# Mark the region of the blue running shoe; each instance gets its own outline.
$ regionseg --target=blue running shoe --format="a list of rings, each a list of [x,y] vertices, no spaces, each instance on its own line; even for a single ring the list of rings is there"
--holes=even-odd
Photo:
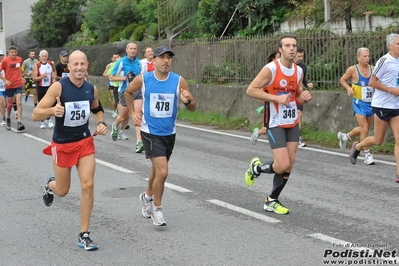
[[[50,190],[48,185],[50,182],[55,180],[55,177],[53,176],[49,176],[47,179],[45,187],[42,194],[43,200],[45,206],[50,207],[52,204],[54,198],[54,194],[53,191]]]
[[[97,250],[98,248],[98,246],[91,240],[89,236],[90,232],[82,232],[81,234],[80,232],[78,239],[78,244],[77,242],[78,247],[83,248],[88,251]]]

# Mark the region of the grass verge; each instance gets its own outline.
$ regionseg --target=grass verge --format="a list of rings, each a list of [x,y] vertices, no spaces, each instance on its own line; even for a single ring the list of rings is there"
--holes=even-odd
[[[112,104],[113,96],[110,91],[106,88],[99,88],[99,100],[100,100],[103,107],[106,108],[112,108]]]
[[[247,118],[239,118],[231,119],[214,112],[204,113],[200,111],[190,112],[185,109],[179,110],[178,117],[179,120],[186,121],[194,124],[203,125],[209,125],[214,126],[218,129],[230,129],[248,131],[248,138],[255,127],[261,128],[261,123],[255,124],[250,124]],[[308,144],[317,145],[328,148],[339,148],[339,143],[336,132],[325,132],[319,131],[317,127],[306,123],[302,123],[301,134],[302,140]],[[370,149],[372,153],[381,154],[393,154],[394,148],[394,138],[390,138],[380,146],[374,146]],[[351,146],[354,140],[350,140],[347,145],[348,149]]]

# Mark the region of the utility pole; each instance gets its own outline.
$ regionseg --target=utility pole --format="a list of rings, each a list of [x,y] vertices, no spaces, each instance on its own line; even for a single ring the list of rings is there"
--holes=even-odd
[[[328,29],[330,30],[331,18],[331,5],[330,0],[324,0],[324,21]]]

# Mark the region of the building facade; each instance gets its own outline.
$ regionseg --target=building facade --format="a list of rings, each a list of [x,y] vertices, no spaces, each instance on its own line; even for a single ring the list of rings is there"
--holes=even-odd
[[[30,30],[31,16],[31,5],[37,2],[39,0],[0,0],[0,50],[7,50],[10,45],[14,45],[21,49],[25,49],[30,48],[36,46],[36,42],[31,38],[27,36]]]

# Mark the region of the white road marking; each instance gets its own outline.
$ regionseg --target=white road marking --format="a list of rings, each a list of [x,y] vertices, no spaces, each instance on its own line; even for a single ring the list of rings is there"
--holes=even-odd
[[[281,221],[252,211],[233,205],[225,202],[213,199],[211,200],[206,200],[209,202],[222,207],[226,208],[245,215],[261,220],[268,223],[277,223],[281,222]]]
[[[122,172],[123,173],[132,174],[136,173],[134,171],[112,164],[96,158],[96,161],[97,163],[115,170]],[[49,146],[50,142],[27,133],[22,133],[22,135],[29,138],[45,144]]]
[[[196,127],[187,125],[179,124],[178,123],[175,125],[182,127],[206,132],[211,133],[227,136],[250,140],[250,137],[232,134],[224,132],[221,132],[213,130],[201,128]],[[321,153],[334,155],[344,157],[348,157],[349,155],[349,149],[346,154],[344,153],[337,152],[326,150],[308,147],[297,147],[300,149],[308,150]],[[396,163],[382,160],[374,159],[375,162],[383,164],[388,165],[396,166]],[[262,142],[269,143],[269,141],[267,140],[262,139],[258,139],[258,142]],[[365,158],[361,156],[357,158],[362,160]]]
[[[170,183],[166,182],[165,182],[164,186],[171,189],[175,190],[182,193],[188,193],[193,192],[193,191],[180,186],[174,185]],[[148,178],[143,178],[143,180],[147,181],[150,179]]]
[[[20,135],[22,135],[29,138],[37,141],[40,142],[45,143],[43,144],[49,145],[50,143],[50,142],[45,140],[29,134],[27,133],[23,133]]]
[[[165,187],[181,192],[184,193],[194,192],[190,190],[182,187],[180,186],[175,185],[165,182]]]
[[[133,171],[116,165],[114,164],[109,163],[102,160],[96,158],[96,161],[97,163],[110,168],[121,172],[123,173],[132,174],[137,173]]]
[[[214,199],[206,201],[211,203],[230,210],[255,218],[268,223],[278,223],[282,221],[236,206],[222,201]],[[309,234],[310,237],[326,242],[337,245],[341,245],[343,247],[347,247],[353,250],[360,251],[365,250],[369,250],[370,253],[375,251],[372,249],[364,247],[360,247],[350,242],[342,240],[319,233]],[[176,124],[179,126],[211,133],[245,139],[249,139],[249,137],[242,136],[223,132],[216,131],[195,127],[184,125]],[[135,173],[135,172],[125,168],[103,161],[99,159],[95,159],[97,163],[124,173]],[[165,183],[165,187],[184,193],[189,193],[194,191],[166,182]],[[313,151],[318,152],[340,156],[348,156],[341,153],[313,148],[306,147],[305,149]],[[29,138],[48,145],[50,142],[37,137],[26,133],[22,133],[22,135]],[[395,163],[387,162],[388,161],[375,160],[375,161],[383,164],[392,165],[396,165]],[[394,258],[380,258],[386,260],[391,260]],[[259,140],[257,141],[268,142],[267,140]],[[148,178],[144,178],[143,180],[148,180]]]
[[[316,239],[333,244],[347,246],[345,245],[349,245],[352,243],[342,240],[332,237],[319,233],[313,233],[315,234],[310,234],[309,236]]]

